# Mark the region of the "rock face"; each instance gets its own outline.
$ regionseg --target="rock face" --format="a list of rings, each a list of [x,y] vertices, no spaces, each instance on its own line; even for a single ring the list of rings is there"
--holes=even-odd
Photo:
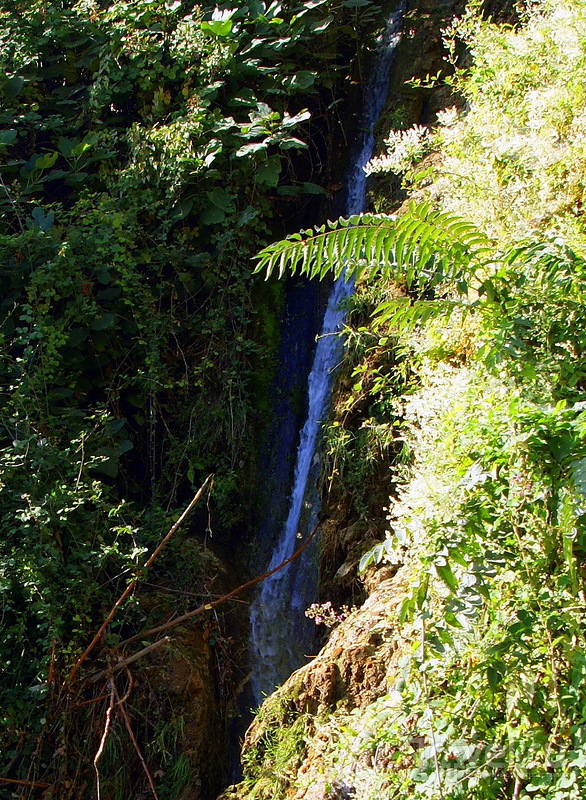
[[[337,716],[345,717],[353,711],[369,707],[380,698],[392,696],[397,679],[397,664],[407,642],[405,630],[398,634],[397,613],[405,594],[407,570],[403,568],[393,576],[382,581],[360,609],[355,610],[333,630],[328,642],[314,660],[294,673],[285,684],[266,700],[257,718],[248,731],[244,743],[245,781],[226,791],[219,800],[247,800],[252,797],[275,800],[334,800],[352,797],[352,786],[344,783],[332,769],[329,753],[331,746],[328,730],[331,719]]]
[[[165,647],[161,648],[139,675],[144,702],[148,702],[147,691],[150,696],[149,711],[165,720],[163,731],[151,745],[154,758],[159,758],[160,764],[157,773],[158,784],[173,792],[174,800],[200,800],[214,796],[224,779],[227,756],[227,738],[218,733],[223,729],[222,706],[218,693],[218,678],[214,648],[210,643],[210,631],[206,625],[193,627],[173,636]]]
[[[213,655],[205,629],[196,629],[185,633],[168,662],[166,673],[168,691],[174,700],[174,704],[182,707],[185,721],[183,732],[183,751],[193,768],[193,776],[188,789],[182,792],[177,800],[196,800],[210,795],[211,788],[218,785],[222,777],[220,767],[226,749],[218,739],[217,732],[221,725],[218,701],[215,690],[217,682],[214,672]]]

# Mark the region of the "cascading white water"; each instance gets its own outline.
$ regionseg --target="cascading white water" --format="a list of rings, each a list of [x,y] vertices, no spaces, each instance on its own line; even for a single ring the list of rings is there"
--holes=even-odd
[[[305,643],[298,634],[297,618],[312,599],[304,588],[308,582],[294,578],[296,564],[287,567],[264,581],[251,611],[251,682],[254,699],[257,704],[303,663]],[[308,381],[308,414],[300,435],[288,515],[280,538],[273,552],[268,570],[273,569],[292,555],[299,543],[300,526],[310,471],[316,455],[316,447],[323,419],[328,407],[334,370],[340,358],[342,342],[338,334],[343,325],[345,312],[342,306],[353,290],[353,282],[341,276],[334,284],[329,298]],[[365,210],[366,178],[363,168],[372,156],[375,139],[373,129],[386,98],[391,62],[399,40],[406,0],[402,0],[392,15],[379,45],[372,75],[366,90],[365,103],[360,130],[360,148],[348,177],[347,188],[346,215],[358,214]],[[308,510],[304,528],[310,531],[317,518],[317,509],[314,504]]]

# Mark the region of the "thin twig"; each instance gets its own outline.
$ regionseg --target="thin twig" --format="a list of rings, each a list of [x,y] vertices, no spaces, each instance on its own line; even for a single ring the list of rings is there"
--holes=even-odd
[[[271,570],[246,582],[230,592],[216,600],[206,604],[203,604],[196,609],[167,622],[131,637],[118,644],[119,648],[137,639],[142,638],[162,632],[181,624],[186,621],[206,611],[212,610],[249,588],[274,574],[284,568],[298,557],[306,548],[315,536],[320,524],[318,523],[304,543],[287,559]]]
[[[287,559],[273,569],[241,585],[229,593],[210,603],[202,605],[194,610],[174,619],[130,637],[119,644],[119,648],[133,641],[171,629],[203,613],[214,609],[249,588],[284,568],[294,560],[305,550],[317,533],[320,523],[318,523],[303,544]],[[169,641],[169,637],[163,637],[134,654],[110,666],[107,670],[103,670],[89,679],[93,684],[108,675],[110,671],[116,672],[146,655]]]
[[[164,594],[168,593],[179,594],[183,596],[195,598],[201,598],[201,593],[191,592],[184,590],[175,589],[170,587],[159,584],[151,583],[147,581],[141,581],[142,586],[149,586]],[[238,600],[236,601],[248,605],[251,603],[245,600]],[[215,594],[209,596],[217,598],[222,596],[221,595]],[[214,578],[210,580],[213,582]]]
[[[100,695],[100,696],[84,701],[78,703],[73,706],[74,709],[89,705],[94,704],[103,700],[108,699],[109,695]]]
[[[163,637],[134,654],[126,658],[120,660],[116,663],[103,670],[89,679],[91,683],[96,683],[101,679],[112,673],[117,672],[138,660],[153,651],[157,649],[162,645],[170,641],[170,637]]]
[[[130,695],[134,686],[134,680],[130,671],[126,667],[125,671],[127,675],[128,682],[128,686],[126,691],[122,698],[118,700],[118,705],[125,703]]]
[[[422,676],[425,698],[430,714],[430,730],[436,777],[438,785],[439,798],[443,798],[443,788],[436,741],[433,723],[433,712],[429,704],[428,685],[424,662],[425,660],[425,623],[423,617],[421,620],[421,628],[422,668]]]
[[[74,679],[82,664],[87,658],[100,640],[107,627],[113,619],[120,606],[135,588],[140,578],[137,577],[131,581],[114,605],[92,640],[82,655],[80,656],[66,679],[66,683],[70,683]],[[214,475],[209,475],[188,506],[179,518],[170,529],[164,538],[146,562],[144,566],[145,571],[150,567],[161,551],[191,512],[203,494],[205,490],[213,481]]]
[[[96,775],[96,788],[97,800],[100,800],[101,795],[100,776],[98,765],[102,755],[109,734],[111,723],[112,712],[114,708],[115,700],[115,688],[114,679],[112,675],[110,685],[110,703],[106,713],[104,728],[98,749],[94,758],[93,763]]]
[[[136,751],[152,791],[153,796],[155,800],[159,800],[154,781],[134,734],[128,715],[124,707],[124,700],[121,700],[114,685],[114,691],[118,699],[117,704],[122,714],[129,736]]]
[[[40,788],[47,789],[52,787],[52,784],[41,782],[35,782],[22,780],[12,779],[0,777],[0,782],[18,785],[30,787],[35,788]]]

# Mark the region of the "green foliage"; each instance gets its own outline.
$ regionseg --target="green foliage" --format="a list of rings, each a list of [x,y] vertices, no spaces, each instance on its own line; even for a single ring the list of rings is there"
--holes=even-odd
[[[261,716],[255,724],[274,725],[273,730],[269,727],[255,745],[248,748],[243,758],[243,769],[246,776],[244,786],[247,796],[261,800],[271,800],[282,796],[293,776],[296,768],[301,764],[305,749],[305,737],[307,733],[308,719],[303,715],[293,719],[287,708],[287,702],[274,697],[268,702],[268,708],[260,712]],[[278,719],[280,724],[275,725]]]
[[[398,218],[381,215],[364,214],[329,222],[314,230],[307,230],[267,247],[257,256],[258,262],[255,272],[266,270],[267,279],[276,268],[280,277],[286,272],[306,274],[310,277],[323,277],[331,271],[336,278],[343,272],[349,276],[362,274],[367,269],[371,278],[380,273],[382,278],[402,283],[408,288],[429,291],[446,281],[463,282],[466,286],[488,252],[488,240],[474,225],[454,215],[441,213],[428,204],[412,205]]]
[[[576,247],[583,248],[582,208],[584,188],[584,86],[586,17],[583,2],[574,0],[528,2],[525,24],[517,27],[494,25],[482,21],[476,4],[446,32],[449,47],[454,57],[462,45],[472,54],[469,68],[463,69],[456,62],[455,89],[464,99],[465,113],[452,109],[440,116],[442,123],[437,133],[441,160],[435,162],[431,170],[422,169],[422,183],[433,181],[435,195],[441,194],[442,207],[475,222],[503,243],[511,244],[530,236],[537,229],[555,231],[562,234]]]
[[[140,568],[142,556],[168,527],[168,518],[210,471],[217,474],[212,522],[221,530],[243,530],[254,465],[255,402],[261,390],[251,383],[265,333],[256,326],[249,258],[267,238],[277,202],[286,197],[290,218],[321,188],[307,152],[311,125],[325,125],[322,97],[330,98],[361,38],[379,11],[373,4],[319,0],[306,5],[251,2],[228,8],[147,0],[50,3],[10,3],[0,10],[0,284],[0,429],[1,518],[0,583],[4,613],[0,741],[16,765],[10,777],[44,776],[62,781],[84,769],[59,740],[74,729],[60,722],[49,674],[63,676],[92,636],[107,609]],[[174,543],[149,576],[154,583],[171,575],[191,592],[199,591],[206,571],[190,542]],[[156,613],[134,596],[127,602],[107,634],[110,644],[155,621]],[[176,566],[180,548],[194,559],[187,567]],[[167,790],[172,795],[182,779],[180,765]],[[202,533],[208,519],[193,523]]]
[[[365,454],[354,447],[357,429],[369,422],[372,401],[392,403],[411,457],[410,466],[396,465],[391,478],[399,484],[389,501],[387,537],[362,558],[361,569],[402,562],[410,587],[396,620],[406,644],[390,689],[366,709],[333,713],[324,725],[328,741],[322,761],[324,776],[341,776],[360,798],[392,797],[573,800],[585,795],[586,775],[584,728],[585,524],[584,298],[585,274],[581,212],[582,162],[583,2],[538,3],[517,31],[483,23],[472,9],[454,28],[470,47],[473,64],[454,79],[469,105],[466,113],[446,112],[434,141],[440,152],[417,186],[424,204],[410,206],[400,219],[364,215],[290,237],[260,253],[257,269],[318,275],[356,272],[376,286],[370,292],[382,298],[373,325],[359,329],[360,339],[408,353],[420,387],[377,379],[378,360],[361,357],[345,394],[353,423],[330,426],[325,442],[344,482],[369,470]]]

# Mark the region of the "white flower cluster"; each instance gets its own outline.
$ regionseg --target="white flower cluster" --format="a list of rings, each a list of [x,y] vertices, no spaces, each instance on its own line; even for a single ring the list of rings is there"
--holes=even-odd
[[[384,141],[387,152],[370,160],[363,169],[367,175],[384,172],[392,172],[396,174],[401,174],[407,171],[414,162],[422,158],[429,148],[431,141],[430,131],[426,126],[416,125],[406,130],[391,131]]]

